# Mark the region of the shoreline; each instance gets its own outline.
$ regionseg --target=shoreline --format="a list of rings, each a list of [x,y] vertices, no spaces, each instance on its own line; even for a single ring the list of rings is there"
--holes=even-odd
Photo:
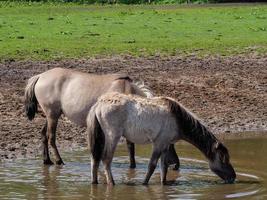
[[[14,159],[22,157],[35,157],[41,155],[40,147],[41,143],[40,131],[45,120],[43,116],[38,113],[35,119],[31,122],[27,120],[24,113],[23,98],[25,84],[27,79],[34,75],[55,67],[61,67],[70,68],[85,72],[102,74],[103,73],[114,73],[119,72],[128,74],[135,80],[144,80],[156,95],[169,96],[175,98],[191,111],[196,114],[207,127],[220,138],[232,135],[239,137],[250,134],[247,132],[263,132],[255,135],[266,136],[267,126],[267,87],[267,56],[242,56],[222,57],[212,57],[198,58],[194,56],[181,57],[175,56],[161,58],[156,56],[145,58],[125,56],[119,56],[104,58],[85,59],[50,61],[12,61],[0,62],[0,119],[1,123],[0,132],[0,160],[10,159]],[[62,117],[59,122],[57,134],[57,142],[60,152],[76,150],[87,146],[84,128],[79,128]]]

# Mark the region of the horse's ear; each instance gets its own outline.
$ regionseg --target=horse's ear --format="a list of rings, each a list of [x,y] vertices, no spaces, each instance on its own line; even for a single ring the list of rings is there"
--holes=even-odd
[[[224,164],[227,160],[228,160],[226,156],[227,151],[228,152],[227,150],[221,142],[217,141],[214,145],[213,143],[213,151],[219,153],[220,161],[221,159]]]
[[[213,144],[213,150],[217,150],[219,147],[221,143],[219,141],[215,141],[217,142]]]
[[[221,143],[217,141],[215,145],[215,149],[218,149]]]
[[[217,141],[214,146],[216,150],[217,148],[217,150],[220,149],[222,150],[226,148],[224,146],[221,142]]]
[[[229,155],[228,150],[221,142],[217,142],[215,146],[215,149],[219,151],[221,154],[229,156],[228,153]]]

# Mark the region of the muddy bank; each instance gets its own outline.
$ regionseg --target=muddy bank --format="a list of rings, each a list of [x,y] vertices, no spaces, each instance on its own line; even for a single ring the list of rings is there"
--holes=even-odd
[[[40,130],[45,121],[44,117],[40,114],[31,122],[26,119],[23,106],[23,96],[26,79],[34,75],[55,67],[60,67],[71,68],[86,72],[98,74],[120,72],[127,73],[132,77],[136,79],[143,79],[147,85],[149,85],[156,94],[170,96],[177,99],[193,112],[215,133],[223,133],[250,131],[262,131],[267,130],[267,56],[255,57],[257,56],[246,56],[202,58],[190,57],[171,57],[165,58],[155,57],[145,58],[119,57],[77,60],[51,61],[19,61],[9,60],[0,62],[0,159],[13,158],[30,155],[31,156],[36,156],[40,155]],[[74,125],[64,118],[60,120],[57,134],[58,144],[61,151],[63,149],[68,150],[86,146],[86,140],[84,130]]]

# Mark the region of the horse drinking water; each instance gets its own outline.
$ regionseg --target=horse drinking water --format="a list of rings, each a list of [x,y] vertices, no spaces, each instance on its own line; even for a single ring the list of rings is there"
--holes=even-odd
[[[168,163],[167,153],[169,145],[174,143],[181,139],[186,141],[192,144],[200,150],[208,159],[211,170],[226,182],[230,183],[234,182],[236,175],[229,159],[229,154],[227,148],[203,125],[188,111],[183,106],[173,99],[165,97],[145,98],[132,95],[128,95],[116,93],[108,93],[99,98],[96,104],[91,109],[87,118],[87,129],[91,154],[91,169],[92,183],[98,184],[97,174],[100,161],[104,162],[103,163],[107,181],[108,184],[114,185],[114,182],[111,171],[111,163],[116,146],[121,136],[123,136],[131,142],[138,144],[143,144],[152,143],[153,149],[151,158],[149,162],[147,174],[143,183],[148,184],[149,180],[155,169],[159,158],[161,157],[161,182],[165,185]]]
[[[147,96],[151,96],[151,91],[143,85],[133,83],[129,77],[125,75],[119,74],[99,75],[84,73],[62,68],[55,68],[30,78],[25,89],[25,108],[27,116],[31,120],[33,119],[37,110],[38,102],[46,116],[46,122],[41,132],[43,147],[43,160],[44,164],[53,164],[50,158],[48,148],[49,143],[54,151],[56,159],[56,164],[63,164],[63,162],[58,151],[56,144],[56,130],[59,117],[63,114],[71,121],[82,127],[86,127],[86,117],[91,107],[96,101],[98,97],[107,92],[114,91],[129,94],[134,94],[146,97]],[[135,169],[134,148],[134,144],[127,141],[130,158],[130,167]],[[175,165],[179,166],[179,161],[174,148],[171,144],[168,155],[171,159],[170,164],[178,163]]]

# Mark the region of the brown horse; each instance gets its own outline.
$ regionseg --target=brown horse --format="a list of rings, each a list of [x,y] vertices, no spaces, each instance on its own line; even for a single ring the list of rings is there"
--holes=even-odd
[[[149,180],[155,169],[159,158],[161,157],[161,182],[165,185],[168,165],[168,160],[167,155],[169,146],[182,139],[192,144],[200,150],[206,157],[209,161],[209,165],[212,171],[228,183],[234,182],[236,175],[229,159],[229,154],[227,148],[203,125],[194,116],[175,100],[166,97],[144,98],[133,95],[128,95],[117,93],[110,93],[102,96],[91,109],[87,118],[87,129],[89,140],[89,144],[91,152],[91,167],[92,183],[98,183],[97,174],[100,161],[103,162],[106,175],[107,183],[114,186],[114,182],[111,171],[111,164],[114,152],[121,135],[133,143],[142,144],[152,143],[153,147],[152,155],[148,167],[148,171],[143,184],[148,184]]]
[[[93,74],[83,73],[67,69],[59,68],[55,68],[30,78],[25,89],[25,107],[27,116],[31,120],[33,119],[37,110],[38,102],[46,116],[46,122],[41,132],[42,138],[44,164],[54,164],[50,159],[48,148],[48,144],[50,144],[54,152],[56,159],[56,164],[64,164],[61,158],[56,145],[56,130],[59,117],[63,114],[71,121],[82,127],[86,127],[86,117],[91,107],[96,101],[98,97],[107,92],[114,91],[129,94],[134,94],[149,98],[152,94],[150,90],[142,84],[134,84],[129,76],[121,74],[97,75]],[[169,156],[170,160],[170,164],[176,163],[177,169],[179,166],[179,160],[173,146],[170,146]],[[134,148],[134,144],[127,141],[130,158],[130,167],[135,169]]]

